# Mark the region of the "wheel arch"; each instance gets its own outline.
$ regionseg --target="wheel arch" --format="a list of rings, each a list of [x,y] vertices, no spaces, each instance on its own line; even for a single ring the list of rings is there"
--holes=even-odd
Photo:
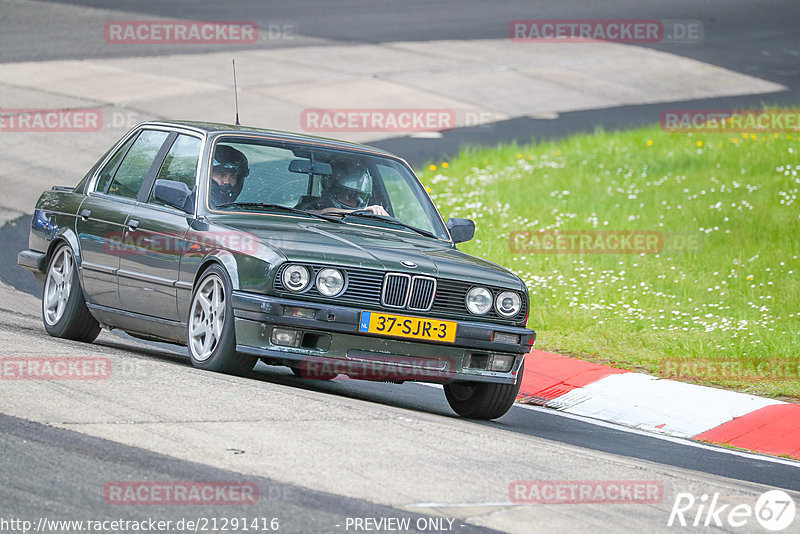
[[[67,229],[55,236],[49,244],[45,253],[45,259],[44,264],[46,277],[47,269],[54,253],[63,244],[67,244],[70,248],[77,268],[78,278],[82,290],[84,285],[82,269],[81,270],[82,260],[80,252],[79,242],[77,236],[70,229]]]
[[[192,286],[192,292],[196,287],[198,282],[208,268],[213,265],[219,265],[226,273],[231,284],[232,290],[238,290],[240,286],[239,287],[238,267],[235,259],[231,253],[227,251],[221,251],[206,257],[201,263],[193,279]]]
[[[63,243],[65,243],[69,245],[77,262],[80,264],[81,260],[79,242],[77,236],[70,229],[66,229],[56,236],[55,236],[48,246],[46,253],[46,261],[49,262],[55,250]]]

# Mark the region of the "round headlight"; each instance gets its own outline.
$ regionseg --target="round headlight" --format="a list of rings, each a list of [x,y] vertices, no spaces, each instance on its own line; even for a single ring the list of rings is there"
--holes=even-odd
[[[300,265],[291,265],[283,271],[282,278],[283,285],[289,290],[297,292],[304,290],[308,285],[310,281],[309,269]]]
[[[344,275],[338,270],[330,268],[325,268],[319,272],[316,278],[316,288],[323,296],[332,297],[337,295],[344,289]]]
[[[468,293],[466,299],[466,306],[469,312],[475,315],[484,315],[491,309],[492,301],[492,294],[488,289],[481,287],[473,287]]]
[[[510,317],[515,315],[520,311],[522,302],[518,293],[510,291],[504,291],[497,295],[495,302],[495,308],[498,314],[504,317]]]

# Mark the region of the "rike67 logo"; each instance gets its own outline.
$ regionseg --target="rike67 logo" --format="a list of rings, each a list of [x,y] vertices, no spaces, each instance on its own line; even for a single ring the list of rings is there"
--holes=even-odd
[[[677,492],[667,525],[683,527],[719,527],[726,531],[754,525],[753,519],[762,527],[770,531],[783,531],[793,524],[796,514],[796,505],[790,495],[781,490],[770,490],[761,495],[754,506],[747,504],[720,504],[720,495],[717,491],[711,496],[705,494],[697,498],[691,493]]]

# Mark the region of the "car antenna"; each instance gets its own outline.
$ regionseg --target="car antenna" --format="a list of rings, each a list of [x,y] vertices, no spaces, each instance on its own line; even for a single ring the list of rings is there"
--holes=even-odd
[[[240,126],[238,107],[238,97],[236,77],[235,64],[235,59],[232,59],[233,73],[234,86],[235,102],[235,125]]]

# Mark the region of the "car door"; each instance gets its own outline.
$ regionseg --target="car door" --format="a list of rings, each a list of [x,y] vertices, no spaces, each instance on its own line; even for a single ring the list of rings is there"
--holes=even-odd
[[[176,289],[178,278],[180,261],[184,246],[184,239],[192,214],[155,197],[156,185],[184,188],[187,195],[195,189],[198,163],[202,147],[202,137],[184,133],[174,135],[168,142],[169,148],[158,171],[148,178],[141,190],[137,204],[130,210],[126,225],[129,236],[130,250],[120,258],[120,266],[118,274],[121,308],[127,311],[174,321],[178,320]],[[193,210],[192,195],[186,205],[188,210]]]
[[[144,130],[133,133],[107,161],[89,185],[89,193],[80,206],[76,225],[81,257],[81,272],[86,300],[90,303],[118,309],[120,304],[117,277],[120,256],[125,250],[125,225],[130,211],[135,204],[138,191],[169,132]]]

